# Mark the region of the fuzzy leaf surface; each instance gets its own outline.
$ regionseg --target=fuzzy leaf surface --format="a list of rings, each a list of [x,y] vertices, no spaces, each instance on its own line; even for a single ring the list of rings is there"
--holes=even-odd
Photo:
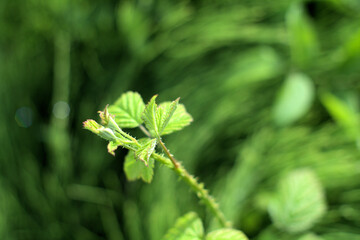
[[[135,153],[136,158],[144,162],[146,166],[148,166],[151,154],[154,152],[156,145],[156,139],[140,139],[139,142],[141,145],[142,146],[138,148]]]
[[[178,104],[176,109],[172,116],[169,120],[161,134],[162,135],[166,135],[182,129],[190,124],[193,120],[191,116],[186,110],[184,105],[182,104]],[[165,102],[159,105],[162,107],[163,106],[169,105],[172,103],[168,102]]]
[[[157,95],[154,95],[146,106],[142,118],[147,128],[152,135],[159,137],[162,135],[168,134],[174,131],[179,130],[190,123],[192,119],[190,115],[186,113],[185,108],[181,105],[178,104],[179,98],[172,102],[167,102],[163,103],[158,106],[155,101]],[[176,109],[180,106],[180,111]]]
[[[124,167],[124,169],[127,179],[131,181],[134,180],[141,179],[145,182],[149,183],[151,182],[153,177],[154,159],[150,158],[148,162],[148,166],[145,165],[143,161],[138,160],[135,158],[135,154],[133,151],[129,151],[125,158]]]
[[[129,91],[121,95],[119,99],[112,105],[109,106],[108,110],[110,114],[115,115],[115,120],[120,128],[134,128],[138,126],[142,123],[141,115],[144,110],[145,105],[139,93]]]
[[[147,129],[153,134],[153,133],[157,135],[158,135],[158,126],[159,118],[157,112],[157,106],[156,101],[157,95],[156,95],[152,97],[149,102],[145,107],[145,109],[141,117],[141,118],[144,122]]]
[[[192,212],[191,212],[179,218],[176,222],[174,227],[170,229],[162,240],[202,240],[203,238],[204,232],[202,222],[200,218],[198,217],[196,213]]]
[[[159,134],[161,135],[171,119],[172,119],[173,115],[175,112],[177,108],[179,100],[179,98],[174,101],[167,104],[160,104],[157,110],[157,113],[159,117],[159,121],[160,120],[158,124]]]
[[[291,172],[280,180],[277,192],[269,204],[269,213],[276,227],[291,233],[304,231],[312,227],[323,215],[325,213],[326,207],[322,186],[312,171],[307,169],[299,169]]]
[[[220,229],[211,232],[206,236],[206,240],[248,240],[248,238],[240,231],[233,229]]]

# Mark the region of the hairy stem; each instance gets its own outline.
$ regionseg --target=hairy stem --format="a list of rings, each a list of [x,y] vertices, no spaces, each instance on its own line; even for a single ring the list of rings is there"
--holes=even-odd
[[[223,213],[219,208],[219,206],[216,201],[209,193],[204,187],[204,184],[197,181],[196,178],[189,174],[185,168],[177,161],[166,147],[160,138],[157,139],[162,148],[165,153],[171,161],[172,165],[171,168],[169,165],[169,161],[164,160],[162,156],[157,154],[153,154],[154,158],[169,167],[178,174],[191,188],[197,195],[200,200],[205,204],[218,220],[222,227],[231,227],[231,222],[227,221]]]
[[[180,165],[178,161],[177,161],[166,147],[165,145],[159,137],[158,140],[158,141],[162,148],[165,153],[172,162],[174,166],[175,169],[179,168],[179,164]]]

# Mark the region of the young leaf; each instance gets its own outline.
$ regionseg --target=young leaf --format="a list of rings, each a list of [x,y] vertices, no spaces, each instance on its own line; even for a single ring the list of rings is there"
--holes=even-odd
[[[233,229],[220,229],[211,232],[206,236],[206,240],[248,240],[248,238],[240,231]]]
[[[115,151],[118,147],[119,146],[121,145],[116,142],[110,141],[108,144],[107,148],[109,153],[113,155],[114,157],[115,155]]]
[[[144,181],[148,183],[152,182],[154,163],[154,159],[150,158],[148,161],[148,166],[145,166],[144,162],[140,161],[135,158],[135,154],[133,151],[129,151],[125,158],[124,167],[124,169],[127,179],[131,181],[133,180],[140,179],[140,178]]]
[[[202,223],[199,217],[193,212],[191,212],[179,218],[176,222],[174,227],[169,230],[163,239],[164,240],[202,240],[203,238],[204,232]]]
[[[186,110],[183,104],[178,104],[176,109],[169,121],[166,125],[161,134],[162,135],[166,135],[176,131],[178,131],[185,127],[189,125],[193,120],[190,114],[186,112]],[[167,107],[165,106],[172,104],[169,102],[165,102],[161,104],[160,103],[160,107]]]
[[[141,115],[144,110],[145,105],[141,97],[138,93],[129,91],[121,95],[119,99],[112,105],[108,106],[108,110],[110,114],[115,115],[115,120],[120,128],[134,128],[138,126],[142,123]]]
[[[145,109],[143,113],[142,114],[141,118],[144,122],[146,126],[146,127],[150,132],[156,134],[154,135],[158,135],[158,124],[157,124],[159,121],[157,114],[157,105],[155,101],[157,97],[157,95],[156,95],[152,97],[149,102],[145,107]]]
[[[269,213],[276,227],[282,230],[293,233],[294,232],[300,232],[310,228],[322,217],[325,212],[326,208],[323,191],[320,183],[317,179],[314,173],[311,170],[303,169],[291,172],[286,176],[280,180],[277,193],[271,201],[269,205]]]
[[[174,131],[179,130],[183,127],[189,124],[192,119],[190,115],[186,114],[185,108],[183,107],[177,112],[177,107],[182,105],[178,105],[179,98],[172,102],[167,102],[160,104],[158,108],[155,100],[157,96],[156,94],[149,102],[146,106],[142,118],[145,123],[148,130],[153,134],[158,137],[162,135],[168,134]],[[175,117],[179,119],[177,121]]]
[[[160,104],[157,110],[159,116],[160,122],[158,123],[158,127],[160,135],[162,135],[162,133],[168,124],[177,108],[178,104],[180,98],[177,98],[176,100],[168,104]]]
[[[144,162],[146,166],[148,166],[150,157],[152,153],[153,153],[157,142],[156,143],[156,139],[140,139],[139,142],[141,145],[142,143],[141,147],[138,148],[135,153],[136,158]]]

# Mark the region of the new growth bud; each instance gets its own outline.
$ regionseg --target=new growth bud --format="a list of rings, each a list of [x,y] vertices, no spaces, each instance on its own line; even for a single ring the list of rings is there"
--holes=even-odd
[[[98,135],[103,138],[109,141],[114,141],[116,142],[118,138],[117,138],[112,130],[113,129],[102,127],[99,130],[99,131]]]
[[[83,122],[83,127],[88,130],[96,134],[99,134],[99,129],[103,127],[94,120],[90,119]]]
[[[98,112],[100,117],[102,121],[102,124],[107,127],[113,130],[121,132],[121,130],[119,126],[117,124],[114,119],[114,116],[109,113],[107,107],[108,109],[108,105],[107,104],[104,110],[105,111],[100,111]]]

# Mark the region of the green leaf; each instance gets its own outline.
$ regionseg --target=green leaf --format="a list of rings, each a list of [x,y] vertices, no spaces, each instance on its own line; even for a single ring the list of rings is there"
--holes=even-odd
[[[158,135],[158,126],[157,122],[159,121],[157,114],[157,106],[156,101],[157,95],[154,95],[150,100],[148,104],[145,107],[145,109],[141,117],[141,118],[144,122],[146,127],[151,133],[156,133],[154,134]]]
[[[141,97],[138,93],[129,91],[121,95],[121,96],[114,104],[109,106],[108,109],[109,113],[115,115],[115,121],[120,128],[134,128],[142,124],[141,114],[144,111],[145,105]]]
[[[135,158],[135,154],[133,151],[129,151],[125,158],[124,167],[124,169],[127,179],[131,181],[133,180],[140,179],[140,178],[144,181],[148,183],[152,182],[154,163],[154,159],[150,158],[148,162],[148,166],[145,165],[143,161],[138,160]]]
[[[202,222],[195,212],[191,212],[179,218],[176,222],[174,227],[169,230],[163,239],[164,240],[202,240],[203,238],[204,232]]]
[[[292,58],[294,62],[298,67],[303,68],[308,66],[312,64],[314,59],[317,55],[319,51],[319,45],[314,27],[309,18],[306,14],[301,3],[295,2],[289,9],[286,15],[286,21],[289,39],[291,54]]]
[[[139,142],[141,145],[142,146],[138,148],[135,153],[136,158],[144,162],[146,166],[148,166],[150,157],[152,153],[153,153],[156,146],[157,140],[155,139],[140,139]]]
[[[178,131],[189,125],[193,120],[190,114],[188,113],[187,112],[184,105],[179,103],[175,111],[167,124],[162,132],[161,136],[162,135],[166,135],[176,131]],[[161,104],[159,105],[161,106],[166,105],[170,105],[170,102],[165,102]]]
[[[167,102],[163,103],[158,106],[155,101],[157,95],[154,95],[146,106],[142,118],[147,128],[151,134],[157,137],[168,134],[181,129],[186,126],[189,125],[192,120],[191,116],[186,112],[185,108],[182,104],[178,104],[179,98],[172,102]]]
[[[114,157],[115,155],[115,151],[118,147],[119,145],[120,147],[120,144],[116,142],[112,141],[111,140],[108,144],[107,148],[109,153],[113,155]]]
[[[180,98],[177,98],[176,100],[168,104],[160,104],[158,108],[157,107],[157,112],[159,120],[160,120],[158,124],[159,134],[161,135],[165,128],[168,124],[177,108],[178,104]]]
[[[326,206],[322,186],[312,171],[307,169],[302,169],[293,171],[280,180],[277,192],[269,204],[269,212],[273,222],[274,222],[275,226],[282,230],[289,232],[300,232],[309,229],[322,217],[326,210]]]
[[[357,111],[347,102],[343,100],[328,92],[323,92],[320,96],[321,101],[329,113],[339,125],[341,125],[347,132],[351,136],[355,138],[358,136],[360,127],[359,118]]]
[[[220,229],[211,232],[206,236],[206,240],[248,240],[248,238],[240,231],[233,229]]]
[[[314,99],[314,85],[311,79],[305,75],[300,73],[296,73],[289,76],[280,90],[278,97],[275,102],[272,112],[274,121],[277,125],[282,126],[288,125],[293,123],[305,115],[309,110],[311,106]]]

